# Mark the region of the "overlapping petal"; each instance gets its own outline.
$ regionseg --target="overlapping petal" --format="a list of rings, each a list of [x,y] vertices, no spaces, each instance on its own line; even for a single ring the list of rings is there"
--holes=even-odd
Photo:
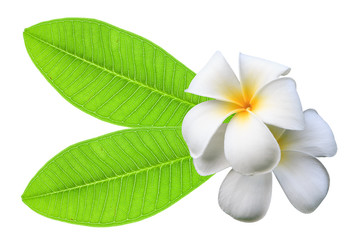
[[[280,160],[280,149],[278,144],[274,137],[264,123],[253,114],[247,111],[243,111],[236,114],[231,120],[228,125],[225,135],[224,149],[226,158],[233,168],[238,172],[245,175],[268,172],[272,170],[277,165]]]
[[[280,64],[259,58],[242,54],[240,52],[239,58],[240,78],[243,88],[247,90],[245,92],[247,98],[251,97],[255,92],[269,82],[273,80],[278,79],[280,75],[285,75],[290,72],[290,68]]]
[[[193,160],[195,168],[200,175],[204,176],[213,174],[231,166],[228,162],[225,157],[224,150],[224,138],[227,124],[222,124],[215,133],[211,139],[205,150],[203,154],[197,158],[194,158]]]
[[[286,130],[286,129],[281,128],[271,125],[267,125],[267,126],[273,135],[276,140],[278,140],[283,134]]]
[[[304,118],[303,114],[300,100],[296,90],[296,85],[293,79],[287,78],[283,78],[271,82],[266,85],[257,92],[253,99],[251,103],[252,111],[262,119],[265,123],[277,126],[282,128],[296,130],[302,130],[304,127]]]
[[[278,166],[274,169],[274,173],[289,200],[295,208],[304,213],[310,213],[314,211],[324,199],[327,194],[329,186],[329,176],[324,166],[315,158],[302,152],[288,151],[282,151],[282,159]]]
[[[194,107],[188,112],[183,121],[182,126],[182,131],[184,139],[189,147],[191,156],[194,158],[201,156],[208,144],[210,140],[220,126],[227,117],[236,112],[239,106],[232,103],[219,101],[215,100],[211,100],[199,104]]]
[[[305,122],[305,129],[301,131],[285,131],[283,135],[278,140],[281,146],[282,150],[290,150],[303,152],[312,155],[316,157],[326,157],[335,156],[337,149],[337,147],[333,133],[331,129],[327,123],[322,119],[316,111],[312,109],[309,109],[304,112]]]
[[[272,174],[270,173],[248,176],[241,175],[235,171],[231,170],[221,185],[218,198],[220,207],[229,215],[238,220],[249,222],[257,221],[265,215],[269,207],[272,191]]]
[[[220,52],[216,52],[202,70],[195,76],[186,92],[192,93],[198,95],[218,99],[216,100],[230,101],[228,102],[240,103],[241,101],[242,92],[240,83],[233,71],[223,56]]]

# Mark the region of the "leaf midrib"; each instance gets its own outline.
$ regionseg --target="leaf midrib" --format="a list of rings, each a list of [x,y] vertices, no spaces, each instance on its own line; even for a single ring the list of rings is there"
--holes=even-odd
[[[86,63],[96,67],[100,69],[116,76],[132,83],[136,84],[140,86],[148,89],[154,92],[160,93],[160,94],[176,100],[177,101],[182,102],[193,107],[193,106],[197,105],[195,104],[175,96],[160,90],[149,86],[142,83],[129,78],[123,75],[118,74],[118,73],[101,66],[98,65],[92,62],[85,59],[60,48],[42,39],[28,32],[28,29],[25,29],[24,34],[26,34],[35,39],[43,43],[60,51],[68,55],[85,62]]]
[[[57,194],[62,192],[66,192],[74,190],[81,188],[90,186],[94,185],[113,180],[126,177],[131,175],[135,175],[142,172],[149,171],[155,168],[159,168],[168,165],[170,165],[176,162],[181,161],[188,158],[191,158],[191,156],[187,156],[185,157],[179,158],[163,163],[158,164],[148,167],[144,168],[134,171],[125,173],[120,175],[116,175],[116,176],[100,180],[91,182],[91,183],[84,184],[69,188],[52,192],[42,194],[34,196],[26,197],[21,196],[23,201],[38,198],[45,197],[51,195]]]

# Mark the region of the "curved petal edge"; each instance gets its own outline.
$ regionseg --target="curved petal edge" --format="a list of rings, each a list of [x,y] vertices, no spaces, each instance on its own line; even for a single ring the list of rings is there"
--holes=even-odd
[[[200,175],[205,176],[213,174],[218,172],[230,166],[228,162],[225,157],[224,150],[224,137],[227,125],[228,124],[222,124],[216,132],[210,141],[203,154],[197,158],[193,159],[194,166],[197,171]]]
[[[219,204],[223,211],[238,220],[246,222],[252,222],[257,221],[264,217],[266,214],[270,204],[272,192],[272,173],[261,174],[252,176],[247,176],[241,175],[233,170],[231,170],[226,177],[220,188],[218,200]]]
[[[323,165],[314,157],[301,152],[289,151],[282,151],[282,159],[279,165],[274,169],[274,173],[281,186],[290,202],[295,208],[304,213],[311,213],[317,208],[326,196],[329,188],[329,183],[330,181],[328,173]]]

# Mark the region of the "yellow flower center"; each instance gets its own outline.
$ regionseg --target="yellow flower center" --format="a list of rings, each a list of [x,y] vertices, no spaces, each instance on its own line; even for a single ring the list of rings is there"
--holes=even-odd
[[[247,102],[243,103],[241,106],[240,104],[241,108],[241,111],[251,111],[252,110],[252,106],[250,102]]]
[[[239,104],[240,108],[239,110],[242,111],[253,111],[257,102],[257,97],[255,96],[254,95],[255,92],[252,86],[243,86],[241,96],[237,96],[237,101],[235,101]]]

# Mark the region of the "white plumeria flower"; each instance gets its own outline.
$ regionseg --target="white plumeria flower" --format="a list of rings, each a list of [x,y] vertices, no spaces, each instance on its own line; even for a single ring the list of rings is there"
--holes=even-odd
[[[279,76],[286,74],[290,71],[288,67],[262,59],[241,54],[239,58],[240,72],[240,82],[220,52],[216,52],[204,68],[195,76],[186,92],[216,99],[198,104],[189,111],[183,120],[182,129],[183,136],[189,148],[196,169],[200,175],[210,175],[230,166],[240,174],[250,175],[269,172],[280,162],[280,149],[276,140],[265,123],[285,129],[300,130],[304,128],[304,119],[301,104],[296,89],[295,82],[290,78],[279,78]],[[228,124],[223,124],[224,120],[235,113]]]
[[[295,208],[304,213],[310,213],[314,211],[324,199],[327,194],[329,186],[329,176],[325,168],[316,157],[329,157],[335,155],[337,150],[337,146],[332,131],[326,122],[319,116],[315,110],[309,109],[304,112],[305,120],[305,129],[301,131],[284,130],[279,128],[270,127],[280,146],[281,150],[281,161],[273,171],[277,179],[290,202]],[[250,176],[245,176],[231,170],[220,187],[219,198],[219,205],[224,211],[236,219],[249,222],[261,219],[266,213],[270,204],[272,188],[272,174],[268,173]]]

